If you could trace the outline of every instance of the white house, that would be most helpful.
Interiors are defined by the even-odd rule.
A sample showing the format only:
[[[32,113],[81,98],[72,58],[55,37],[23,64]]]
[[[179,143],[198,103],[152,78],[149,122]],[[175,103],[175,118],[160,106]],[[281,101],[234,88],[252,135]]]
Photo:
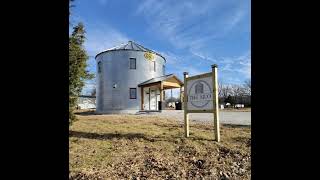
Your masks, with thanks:
[[[77,110],[78,109],[95,109],[96,107],[96,98],[97,97],[93,96],[80,95],[78,98]]]

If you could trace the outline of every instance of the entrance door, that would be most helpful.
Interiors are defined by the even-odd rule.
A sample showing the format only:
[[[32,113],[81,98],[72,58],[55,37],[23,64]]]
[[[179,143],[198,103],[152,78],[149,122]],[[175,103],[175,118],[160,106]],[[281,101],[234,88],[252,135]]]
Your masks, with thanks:
[[[144,88],[143,91],[144,91],[143,95],[144,95],[143,109],[146,110],[150,110],[149,107],[150,109],[149,96],[150,98],[149,93],[150,95],[149,90],[151,89],[147,88]]]
[[[156,95],[156,89],[151,89],[150,92],[150,110],[157,110],[157,107],[156,102],[157,104]]]
[[[158,110],[158,102],[160,98],[158,94],[159,94],[159,89],[154,87],[150,87],[152,88],[144,88],[143,92],[144,98],[143,97],[144,101],[143,104],[144,110]]]

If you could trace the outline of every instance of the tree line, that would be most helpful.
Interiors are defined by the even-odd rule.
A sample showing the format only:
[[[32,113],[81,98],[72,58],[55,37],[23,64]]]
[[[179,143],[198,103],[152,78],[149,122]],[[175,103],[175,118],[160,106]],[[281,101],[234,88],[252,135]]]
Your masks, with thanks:
[[[247,80],[242,84],[224,84],[221,82],[217,83],[219,84],[218,91],[219,99],[219,103],[225,105],[228,103],[230,103],[232,107],[233,106],[236,104],[244,104],[245,107],[251,107],[251,79],[248,80]]]

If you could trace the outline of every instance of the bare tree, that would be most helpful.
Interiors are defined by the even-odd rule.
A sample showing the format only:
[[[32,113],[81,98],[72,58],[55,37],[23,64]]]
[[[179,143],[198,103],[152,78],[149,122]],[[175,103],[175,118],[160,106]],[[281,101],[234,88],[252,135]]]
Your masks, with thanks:
[[[241,91],[241,87],[238,85],[234,84],[232,85],[231,86],[231,92],[232,96],[237,97],[240,95]]]
[[[229,85],[222,85],[221,90],[221,95],[223,98],[227,98],[230,94],[231,96],[232,91],[231,93],[231,86]]]
[[[96,102],[96,98],[95,98],[91,97],[93,98],[88,98],[88,100],[91,104],[95,104]],[[96,88],[95,85],[93,90],[92,88],[91,94],[90,92],[91,96],[96,96]]]
[[[230,93],[230,85],[226,84],[224,84],[221,82],[219,83],[218,84],[219,88],[218,92],[219,91],[218,93],[219,97],[226,98],[227,98],[227,97]]]
[[[96,96],[96,88],[94,88],[91,92],[91,96]]]
[[[244,86],[247,90],[250,96],[251,96],[251,79],[249,79],[244,82]]]
[[[245,97],[246,99],[248,95],[246,88],[244,86],[236,84],[233,85],[231,85],[231,95],[234,99],[235,101],[233,102],[237,103],[244,104]]]
[[[226,103],[228,102],[232,104],[232,105],[239,104],[245,104],[246,106],[250,106],[251,104],[251,80],[247,80],[245,84],[224,84],[221,82],[218,83],[219,89],[219,93],[218,91],[219,97],[220,104],[221,103]]]
[[[218,95],[219,97],[223,97],[222,90],[223,92],[223,84],[220,80],[220,82],[218,82]]]

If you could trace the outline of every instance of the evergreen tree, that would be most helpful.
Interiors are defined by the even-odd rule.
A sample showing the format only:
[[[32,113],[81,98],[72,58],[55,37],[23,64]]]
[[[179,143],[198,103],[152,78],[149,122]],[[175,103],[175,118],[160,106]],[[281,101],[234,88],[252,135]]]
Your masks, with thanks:
[[[84,82],[85,80],[93,78],[93,74],[91,74],[86,70],[88,57],[84,48],[83,49],[83,44],[85,40],[85,32],[84,27],[82,23],[78,23],[78,25],[73,28],[73,32],[72,33],[70,38],[69,36],[69,124],[70,124],[76,119],[74,113],[74,109],[76,108],[77,100],[78,95],[80,94],[85,83]]]

